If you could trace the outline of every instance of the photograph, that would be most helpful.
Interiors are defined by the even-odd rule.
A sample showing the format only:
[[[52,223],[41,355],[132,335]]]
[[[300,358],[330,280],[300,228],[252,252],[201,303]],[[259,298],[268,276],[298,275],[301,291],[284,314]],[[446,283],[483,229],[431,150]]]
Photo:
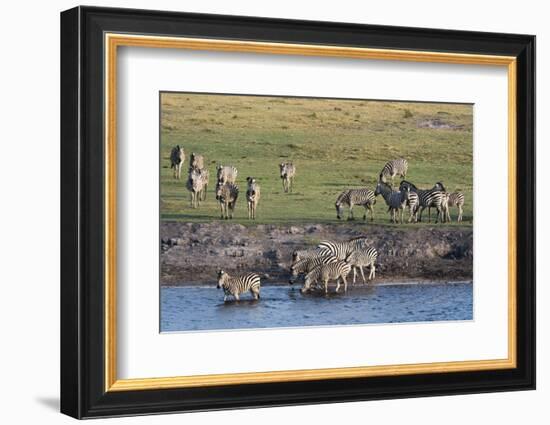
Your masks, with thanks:
[[[159,92],[160,253],[160,332],[203,331],[473,320],[473,104],[179,92]]]

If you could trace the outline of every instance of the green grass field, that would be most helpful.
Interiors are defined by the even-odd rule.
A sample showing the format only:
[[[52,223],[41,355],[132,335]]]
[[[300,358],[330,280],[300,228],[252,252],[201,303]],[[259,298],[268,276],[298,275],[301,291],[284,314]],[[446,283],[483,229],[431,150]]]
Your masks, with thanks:
[[[160,161],[161,183],[161,219],[191,222],[205,222],[219,219],[219,207],[214,195],[216,164],[237,166],[240,193],[233,222],[248,224],[245,194],[247,176],[254,176],[261,185],[261,198],[255,223],[292,224],[337,222],[334,203],[339,193],[348,188],[368,187],[374,190],[381,169],[388,160],[403,157],[409,161],[408,180],[423,188],[432,187],[435,182],[442,180],[448,191],[461,190],[466,195],[463,225],[472,225],[472,141],[473,107],[465,105],[321,99],[161,93],[161,138]],[[210,184],[206,201],[196,209],[190,208],[190,195],[185,186],[191,151],[203,154],[210,173]],[[278,163],[291,159],[297,167],[294,193],[284,194],[279,176]],[[169,158],[171,148],[177,144],[185,148],[186,158],[180,181],[173,179]],[[375,223],[389,224],[389,217],[383,198],[379,195],[375,209]],[[355,218],[361,219],[364,209],[355,206]],[[429,121],[438,123],[437,128],[425,127]],[[451,211],[455,226],[456,209]],[[411,224],[405,226],[419,226],[425,224]]]

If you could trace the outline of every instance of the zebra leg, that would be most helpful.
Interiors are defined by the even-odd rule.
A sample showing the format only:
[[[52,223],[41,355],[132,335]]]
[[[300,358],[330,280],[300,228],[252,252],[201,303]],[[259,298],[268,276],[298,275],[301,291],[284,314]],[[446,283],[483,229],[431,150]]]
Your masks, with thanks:
[[[238,293],[234,293],[233,295],[236,301],[239,301],[240,300],[239,295]]]
[[[249,201],[248,200],[247,205],[248,219],[250,220],[252,215],[251,212],[251,202]]]
[[[342,279],[344,283],[344,291],[346,294],[347,290],[347,281],[346,276],[342,275]]]
[[[340,282],[338,278],[336,281],[336,285],[337,284],[335,292],[338,293],[340,286]]]
[[[260,293],[259,288],[251,288],[250,291],[255,300],[258,300],[260,297]]]
[[[357,271],[356,273],[356,268],[354,265],[353,270],[353,282],[354,286],[356,282],[356,277]]]
[[[374,221],[374,213],[373,206],[371,205],[369,205],[369,209],[371,214],[371,222]]]
[[[359,267],[363,281],[364,284],[366,284],[366,281],[364,273],[363,268],[364,267],[360,266]]]
[[[227,295],[224,295],[224,297],[223,301],[226,302],[227,300]]]
[[[224,203],[220,202],[220,206],[221,214],[220,218],[223,219],[224,217],[224,209],[223,204]]]
[[[328,294],[328,279],[325,279],[324,282],[325,294]]]
[[[462,221],[462,217],[463,211],[462,206],[459,205],[458,208],[458,216],[457,221],[460,222]]]
[[[350,203],[349,210],[349,214],[348,219],[349,221],[354,220],[353,211],[353,205],[354,204]]]

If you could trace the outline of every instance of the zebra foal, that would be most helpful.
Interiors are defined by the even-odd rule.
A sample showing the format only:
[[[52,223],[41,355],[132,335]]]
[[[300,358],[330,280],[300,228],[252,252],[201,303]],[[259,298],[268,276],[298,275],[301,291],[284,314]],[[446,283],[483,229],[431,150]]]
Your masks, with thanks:
[[[179,180],[181,177],[181,169],[183,164],[185,160],[185,153],[183,148],[178,145],[172,148],[170,156],[171,168],[174,170],[173,174],[174,178]]]
[[[238,302],[240,294],[250,291],[255,300],[260,299],[260,277],[258,274],[252,273],[243,274],[233,277],[223,270],[219,270],[217,276],[218,277],[217,288],[224,290],[224,302],[227,301],[227,296],[232,296]]]
[[[454,206],[458,209],[457,223],[462,221],[464,201],[464,194],[460,192],[456,192],[448,193],[446,191],[444,195],[443,206],[446,221],[451,222],[450,207]]]
[[[291,162],[287,162],[283,163],[279,163],[280,176],[281,180],[282,178],[283,189],[285,193],[292,192],[294,179],[296,174],[296,169],[295,165]]]
[[[310,289],[312,284],[319,282],[324,285],[325,294],[328,294],[328,284],[330,280],[336,280],[336,292],[338,292],[340,287],[339,279],[341,278],[344,283],[344,292],[347,292],[347,280],[346,278],[349,274],[352,266],[344,261],[337,261],[331,263],[319,265],[306,274],[304,286],[301,290],[302,293],[306,293]]]
[[[291,273],[291,277],[289,281],[290,284],[294,284],[296,280],[300,275],[304,275],[308,273],[318,266],[339,261],[333,256],[316,256],[318,257],[302,259],[292,264],[290,269]]]
[[[256,220],[256,212],[257,206],[259,202],[261,193],[260,186],[256,181],[256,179],[252,177],[247,177],[247,181],[248,185],[246,195],[248,210],[248,218]]]
[[[373,207],[376,202],[375,196],[373,191],[366,188],[361,189],[352,189],[342,192],[338,197],[335,203],[337,218],[341,219],[343,215],[343,208],[346,204],[349,209],[349,213],[348,220],[354,220],[353,212],[353,208],[355,205],[362,206],[366,209],[363,218],[365,221],[367,217],[367,211],[370,211],[371,221],[374,221],[373,211]]]
[[[198,170],[192,169],[189,174],[186,186],[191,193],[191,208],[197,208],[200,204],[201,200],[204,200],[204,195],[208,182],[208,170]]]

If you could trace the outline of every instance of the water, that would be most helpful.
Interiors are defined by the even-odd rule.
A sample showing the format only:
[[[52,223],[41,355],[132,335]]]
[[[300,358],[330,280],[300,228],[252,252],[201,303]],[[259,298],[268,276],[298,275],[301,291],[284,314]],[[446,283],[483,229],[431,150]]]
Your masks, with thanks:
[[[223,302],[223,291],[212,286],[178,287],[161,287],[161,332],[184,331],[292,327],[386,323],[439,321],[454,320],[472,320],[473,312],[472,283],[457,283],[455,284],[410,284],[388,285],[348,289],[348,294],[300,294],[299,287],[283,286],[261,286],[261,300],[253,301],[249,293],[242,294],[239,302]]]

